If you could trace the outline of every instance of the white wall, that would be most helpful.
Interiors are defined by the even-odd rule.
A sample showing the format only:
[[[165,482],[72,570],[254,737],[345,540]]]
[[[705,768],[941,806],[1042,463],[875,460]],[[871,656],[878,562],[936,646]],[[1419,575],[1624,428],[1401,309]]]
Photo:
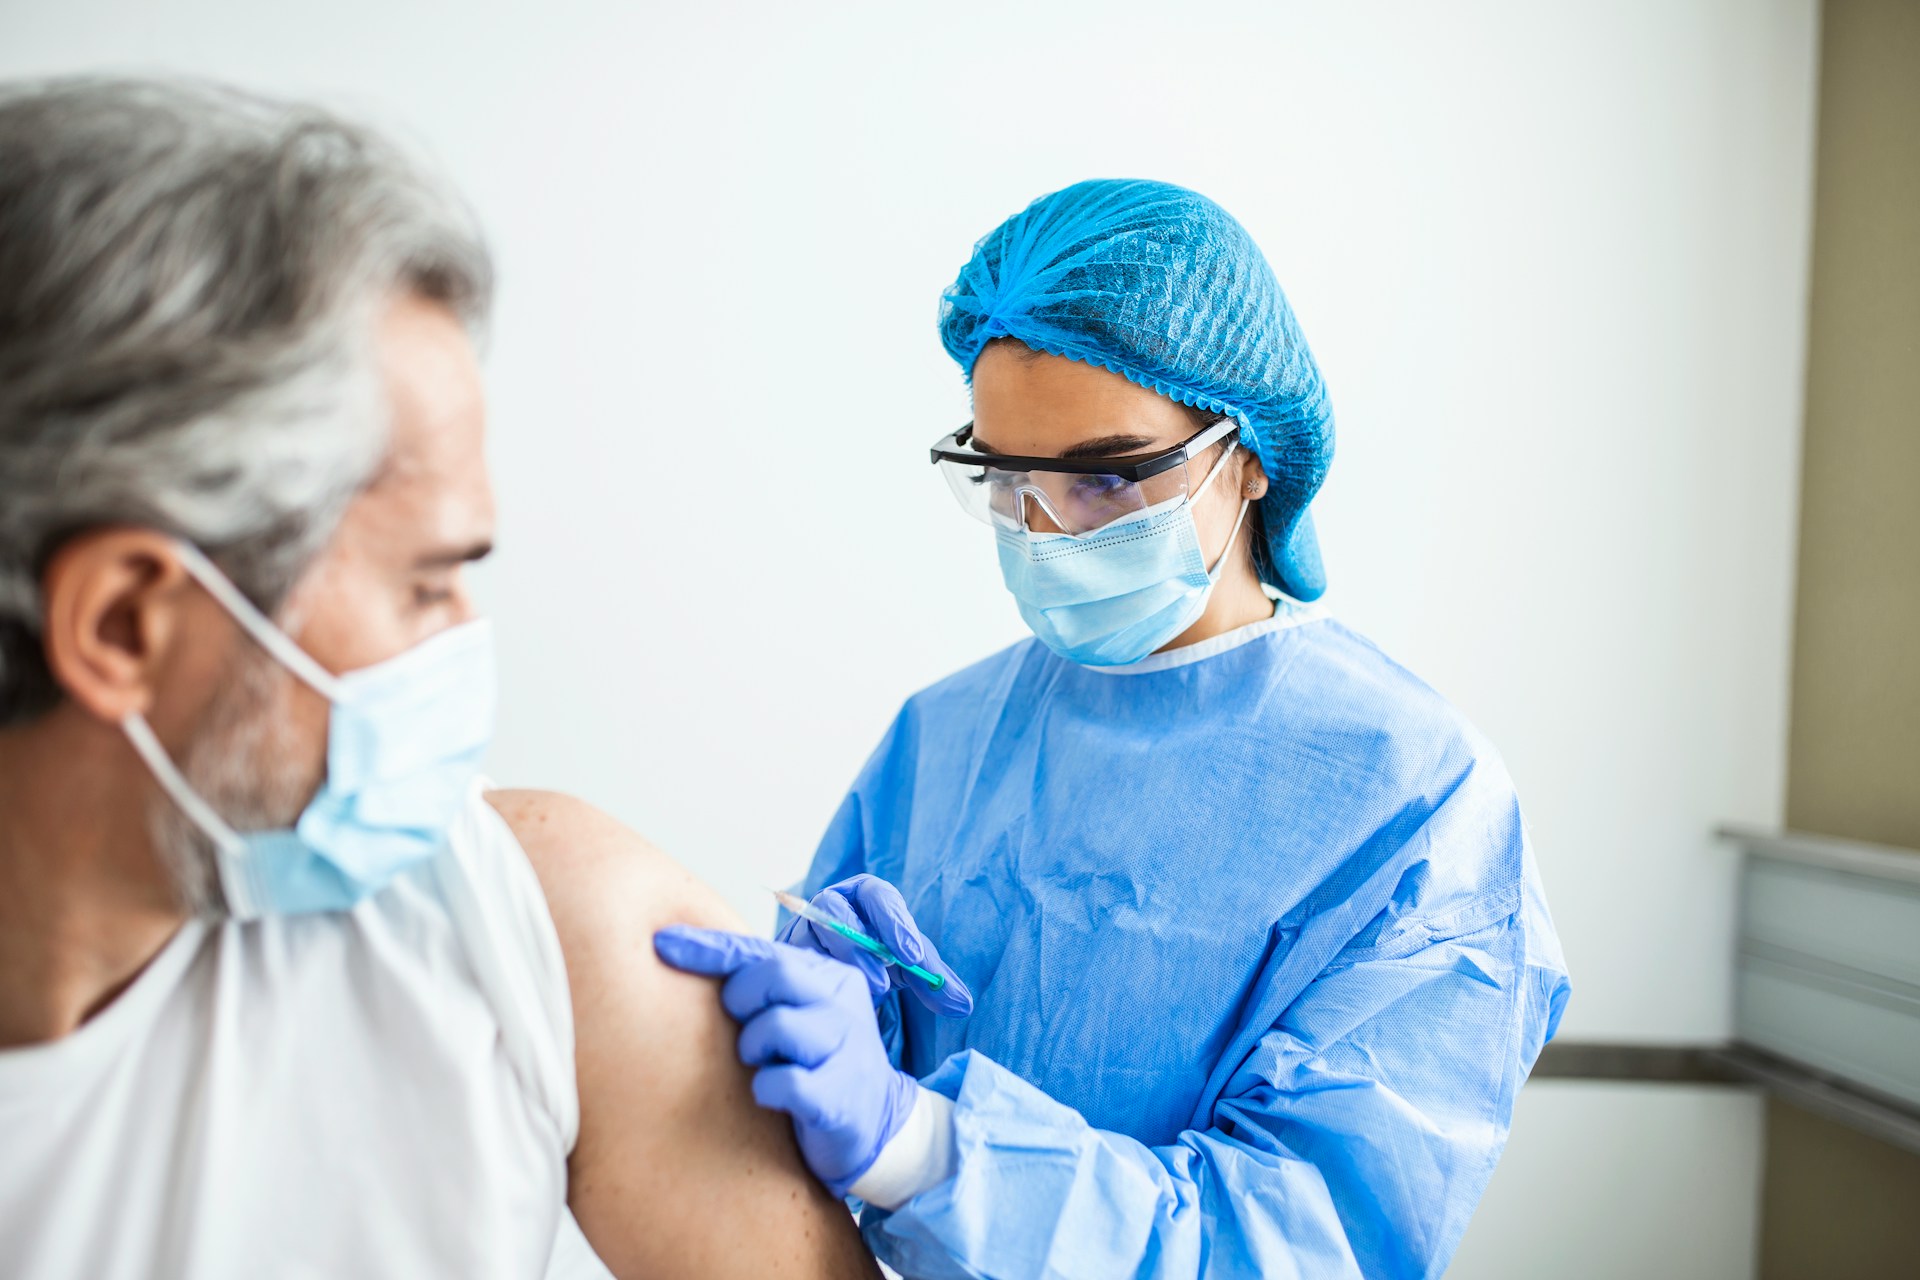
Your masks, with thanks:
[[[659,840],[761,924],[771,913],[758,886],[792,879],[865,754],[909,691],[1020,635],[984,530],[962,519],[925,461],[925,446],[966,416],[965,390],[934,337],[935,298],[980,235],[1036,194],[1089,175],[1148,175],[1194,184],[1233,209],[1267,249],[1325,366],[1339,416],[1340,450],[1318,516],[1337,610],[1461,704],[1503,748],[1521,786],[1576,983],[1567,1036],[1712,1040],[1727,1032],[1732,857],[1707,837],[1716,822],[1780,818],[1815,44],[1814,0],[1600,3],[791,5],[342,1],[297,7],[244,0],[0,0],[0,74],[92,68],[186,68],[327,99],[400,124],[438,154],[477,204],[497,243],[506,285],[491,367],[504,546],[489,587],[504,630],[505,708],[497,778],[577,791]]]

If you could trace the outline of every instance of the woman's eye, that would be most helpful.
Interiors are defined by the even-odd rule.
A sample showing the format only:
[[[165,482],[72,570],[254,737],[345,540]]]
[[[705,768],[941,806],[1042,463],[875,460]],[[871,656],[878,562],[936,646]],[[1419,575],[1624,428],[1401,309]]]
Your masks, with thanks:
[[[1091,499],[1102,499],[1109,498],[1131,487],[1130,482],[1114,475],[1087,475],[1079,478],[1075,486],[1076,495]]]
[[[424,584],[416,584],[413,589],[414,605],[419,608],[429,608],[451,601],[453,593],[448,588]]]

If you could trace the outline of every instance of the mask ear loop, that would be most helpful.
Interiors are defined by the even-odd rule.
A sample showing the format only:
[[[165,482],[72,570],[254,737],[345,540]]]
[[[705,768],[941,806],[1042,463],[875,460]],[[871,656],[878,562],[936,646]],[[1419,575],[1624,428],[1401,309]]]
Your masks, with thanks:
[[[1215,564],[1208,572],[1209,582],[1216,582],[1227,557],[1236,542],[1251,505],[1251,498],[1243,499],[1238,516],[1220,555]],[[1239,440],[1230,441],[1222,456],[1197,490],[1189,498],[1189,508],[1200,499],[1223,471],[1227,460],[1239,446]]]
[[[205,834],[226,852],[239,851],[244,845],[243,840],[191,786],[175,764],[143,716],[138,712],[128,712],[121,720],[121,726],[133,747],[167,795]]]
[[[185,542],[177,542],[176,548],[184,568],[260,646],[298,678],[330,702],[343,702],[343,691],[339,679],[320,665],[259,610],[197,547]]]
[[[1239,514],[1221,553],[1213,568],[1208,571],[1209,582],[1216,582],[1226,559],[1231,551],[1244,524],[1252,499],[1244,499]]]
[[[252,878],[245,874],[247,846],[242,837],[190,786],[140,712],[130,712],[120,720],[121,728],[162,791],[215,846],[219,862],[218,880],[229,915],[245,921],[260,914]]]
[[[1217,477],[1221,474],[1227,461],[1240,446],[1237,439],[1229,442],[1221,457],[1210,471],[1200,487],[1188,499],[1190,504],[1198,501],[1212,485]]]
[[[228,910],[235,918],[247,919],[259,914],[250,876],[227,872],[245,869],[246,841],[192,788],[142,714],[136,711],[123,716],[119,726],[164,793],[215,846],[222,862],[220,882]],[[184,569],[270,655],[331,703],[342,701],[339,679],[323,668],[253,605],[198,548],[187,542],[175,542]]]

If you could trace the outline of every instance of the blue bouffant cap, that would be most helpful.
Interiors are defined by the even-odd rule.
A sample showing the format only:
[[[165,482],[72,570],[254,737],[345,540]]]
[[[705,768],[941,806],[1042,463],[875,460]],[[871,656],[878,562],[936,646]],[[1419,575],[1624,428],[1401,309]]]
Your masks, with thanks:
[[[940,325],[943,344],[969,378],[981,350],[994,338],[1011,337],[1033,349],[1103,367],[1185,404],[1230,415],[1241,424],[1240,440],[1259,457],[1271,485],[1259,508],[1267,542],[1255,555],[1262,577],[1295,599],[1312,600],[1323,594],[1326,582],[1308,505],[1324,480],[1333,452],[1333,417],[1321,374],[1270,266],[1243,227],[1210,199],[1175,185],[1145,180],[1093,180],[1042,197],[986,235],[941,300]]]

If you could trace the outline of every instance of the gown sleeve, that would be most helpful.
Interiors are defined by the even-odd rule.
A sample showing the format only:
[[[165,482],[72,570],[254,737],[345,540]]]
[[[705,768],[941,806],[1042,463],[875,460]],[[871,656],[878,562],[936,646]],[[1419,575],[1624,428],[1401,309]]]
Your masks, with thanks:
[[[949,1277],[1431,1277],[1444,1271],[1505,1142],[1515,1094],[1563,1009],[1569,987],[1555,947],[1530,948],[1534,895],[1517,891],[1450,915],[1457,928],[1440,934],[1417,923],[1342,954],[1286,1008],[1237,1068],[1212,1110],[1212,1123],[1156,1148],[1090,1125],[1076,1112],[977,1052],[956,1053],[924,1083],[954,1100],[955,1175],[888,1214],[869,1208],[862,1225],[877,1255],[908,1277]]]

